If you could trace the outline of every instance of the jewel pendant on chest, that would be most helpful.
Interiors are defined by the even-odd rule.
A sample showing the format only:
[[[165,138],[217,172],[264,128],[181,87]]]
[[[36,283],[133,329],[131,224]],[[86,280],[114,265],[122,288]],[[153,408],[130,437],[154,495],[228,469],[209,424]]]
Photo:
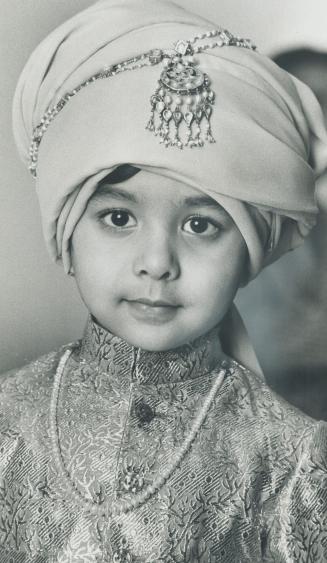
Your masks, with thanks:
[[[209,77],[201,71],[194,59],[192,45],[187,41],[178,41],[175,46],[175,54],[169,57],[164,58],[164,69],[159,78],[157,90],[151,97],[151,116],[146,128],[161,137],[161,141],[166,147],[173,146],[182,149],[186,147],[202,147],[205,141],[212,143],[216,141],[212,137],[210,118],[212,113],[215,95],[211,89]],[[160,50],[156,56],[160,56]]]

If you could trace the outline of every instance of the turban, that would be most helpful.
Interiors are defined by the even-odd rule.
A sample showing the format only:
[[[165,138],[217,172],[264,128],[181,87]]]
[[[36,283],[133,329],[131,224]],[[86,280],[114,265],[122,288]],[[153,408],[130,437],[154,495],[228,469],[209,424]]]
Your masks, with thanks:
[[[315,174],[308,161],[314,161],[312,153],[326,140],[321,110],[310,89],[277,66],[265,56],[244,48],[229,46],[207,50],[197,55],[200,68],[210,76],[212,90],[216,93],[216,101],[211,119],[216,143],[193,149],[164,148],[145,128],[150,112],[149,100],[154,91],[161,71],[157,66],[141,68],[96,82],[82,89],[55,118],[46,132],[40,146],[36,187],[40,203],[46,243],[53,257],[63,259],[66,270],[70,268],[69,241],[74,229],[99,181],[119,164],[127,163],[174,178],[202,191],[217,200],[233,218],[242,234],[249,250],[249,278],[254,277],[262,267],[298,244],[314,224],[317,211],[314,192]],[[105,66],[116,64],[155,48],[170,49],[177,39],[187,39],[212,28],[212,23],[172,3],[158,0],[102,0],[69,20],[48,36],[32,54],[20,78],[14,99],[14,131],[21,156],[26,162],[33,131],[49,107],[53,107],[59,99]]]
[[[80,90],[58,114],[47,129],[39,148],[36,188],[39,199],[46,243],[52,256],[63,260],[66,271],[70,268],[69,242],[75,227],[100,181],[118,166],[125,163],[181,181],[207,194],[224,207],[234,220],[245,240],[249,255],[248,279],[254,277],[261,268],[298,244],[314,225],[317,212],[314,189],[315,173],[309,163],[315,161],[315,151],[327,142],[321,109],[310,89],[257,51],[233,46],[205,50],[195,56],[200,69],[209,76],[216,98],[211,118],[211,127],[216,143],[193,149],[166,148],[153,134],[145,129],[150,113],[150,99],[156,88],[161,71],[160,65],[147,66],[94,82]],[[105,67],[120,63],[153,49],[171,49],[178,39],[188,39],[212,29],[213,23],[168,1],[154,0],[102,0],[70,19],[50,34],[36,49],[28,61],[18,83],[14,101],[13,118],[15,138],[22,159],[27,163],[33,131],[47,110],[52,107],[65,95]]]

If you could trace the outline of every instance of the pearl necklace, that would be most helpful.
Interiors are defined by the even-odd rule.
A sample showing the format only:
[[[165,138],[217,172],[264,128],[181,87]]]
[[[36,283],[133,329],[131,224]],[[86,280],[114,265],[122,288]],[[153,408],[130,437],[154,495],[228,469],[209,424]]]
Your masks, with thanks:
[[[142,505],[150,499],[155,493],[159,491],[176,469],[190,448],[198,433],[223,382],[226,371],[224,361],[216,377],[211,389],[191,428],[190,432],[174,457],[172,462],[163,473],[155,478],[153,482],[149,485],[141,492],[137,494],[130,500],[123,500],[113,501],[110,506],[108,500],[106,499],[100,503],[91,500],[85,497],[74,482],[70,474],[65,465],[61,448],[58,427],[58,407],[61,384],[64,372],[69,359],[73,351],[73,347],[64,353],[59,362],[55,375],[50,405],[50,413],[49,417],[50,427],[50,437],[56,465],[62,478],[70,492],[74,500],[90,513],[106,516],[118,516]]]

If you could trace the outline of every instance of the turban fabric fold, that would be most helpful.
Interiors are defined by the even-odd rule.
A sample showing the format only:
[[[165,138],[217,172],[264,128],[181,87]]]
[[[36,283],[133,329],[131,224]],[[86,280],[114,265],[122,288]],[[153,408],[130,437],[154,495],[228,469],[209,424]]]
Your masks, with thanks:
[[[260,269],[300,243],[315,223],[317,209],[314,190],[316,173],[309,164],[327,141],[321,109],[310,89],[260,53],[239,47],[225,46],[221,48],[209,49],[196,55],[199,66],[209,77],[216,97],[211,118],[211,127],[216,143],[193,149],[166,148],[145,126],[150,116],[150,97],[155,92],[162,65],[140,68],[92,83],[78,92],[52,121],[40,144],[36,184],[41,210],[45,240],[52,256],[63,260],[66,271],[70,268],[69,242],[75,227],[100,180],[118,166],[125,163],[181,181],[209,195],[220,203],[232,217],[244,237],[249,253],[249,279],[257,275]],[[16,141],[22,159],[27,163],[32,133],[49,107],[53,107],[62,97],[100,70],[154,49],[171,49],[177,39],[189,39],[214,27],[213,23],[168,1],[154,0],[102,0],[69,20],[54,31],[36,49],[28,61],[19,81],[14,100],[13,118]]]

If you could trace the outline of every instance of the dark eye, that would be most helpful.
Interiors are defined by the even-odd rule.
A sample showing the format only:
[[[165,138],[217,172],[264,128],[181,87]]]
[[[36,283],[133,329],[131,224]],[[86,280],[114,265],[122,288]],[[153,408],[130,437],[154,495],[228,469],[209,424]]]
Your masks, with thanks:
[[[202,234],[213,235],[219,231],[219,227],[212,222],[212,221],[207,218],[203,217],[192,217],[185,222],[184,226],[184,230],[189,233],[194,234]]]
[[[108,212],[102,216],[102,220],[107,226],[122,228],[135,226],[136,222],[134,218],[128,211],[122,210],[114,210]]]

